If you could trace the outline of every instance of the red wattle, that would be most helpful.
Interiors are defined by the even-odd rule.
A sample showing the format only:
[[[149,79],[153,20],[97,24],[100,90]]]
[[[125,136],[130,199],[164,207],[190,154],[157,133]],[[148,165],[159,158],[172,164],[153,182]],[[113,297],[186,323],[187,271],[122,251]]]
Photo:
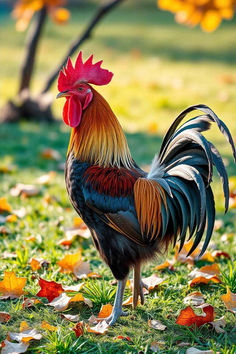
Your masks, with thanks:
[[[78,126],[81,120],[82,110],[82,106],[80,102],[76,96],[70,96],[69,99],[68,97],[64,106],[63,113],[63,119],[66,124],[74,128]]]

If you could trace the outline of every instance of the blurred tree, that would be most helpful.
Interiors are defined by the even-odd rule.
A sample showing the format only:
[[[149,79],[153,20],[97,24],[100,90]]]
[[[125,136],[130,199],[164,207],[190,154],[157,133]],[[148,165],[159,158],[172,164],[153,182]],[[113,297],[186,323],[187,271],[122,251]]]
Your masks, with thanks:
[[[176,14],[175,18],[177,22],[191,26],[196,26],[194,25],[200,24],[203,30],[209,32],[214,31],[220,24],[223,19],[232,19],[235,11],[236,5],[236,0],[157,0],[158,5],[160,9],[170,11]]]
[[[46,19],[48,15],[58,24],[62,24],[67,22],[70,16],[69,11],[61,6],[65,4],[68,0],[18,0],[13,11],[13,15],[16,19],[16,29],[21,31],[26,29],[32,18],[32,23],[28,32],[25,49],[25,54],[20,72],[19,87],[18,94],[16,98],[9,101],[0,111],[0,122],[14,122],[20,120],[21,118],[33,120],[41,120],[52,121],[54,120],[51,108],[52,99],[48,92],[56,79],[59,72],[66,63],[67,59],[78,49],[83,42],[90,38],[94,29],[104,16],[124,0],[111,0],[99,7],[85,29],[71,44],[67,52],[60,63],[52,72],[47,79],[41,93],[36,97],[32,97],[30,90],[30,85],[34,70],[34,66],[39,42]]]

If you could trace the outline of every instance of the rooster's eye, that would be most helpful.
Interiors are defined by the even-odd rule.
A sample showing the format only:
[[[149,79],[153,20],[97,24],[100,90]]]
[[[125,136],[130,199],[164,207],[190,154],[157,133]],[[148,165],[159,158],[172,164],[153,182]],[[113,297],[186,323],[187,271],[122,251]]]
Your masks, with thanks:
[[[83,88],[81,87],[78,88],[79,91],[83,91]]]

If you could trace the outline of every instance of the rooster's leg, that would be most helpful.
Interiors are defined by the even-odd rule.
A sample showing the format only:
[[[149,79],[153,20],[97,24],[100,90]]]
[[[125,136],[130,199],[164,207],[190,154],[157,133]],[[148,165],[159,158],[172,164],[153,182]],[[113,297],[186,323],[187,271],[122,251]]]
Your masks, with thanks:
[[[127,280],[128,276],[126,278],[122,280],[118,280],[118,284],[117,289],[115,300],[112,312],[111,314],[106,320],[110,326],[114,325],[117,320],[120,316],[126,316],[129,314],[127,313],[122,311],[122,306],[123,296]]]
[[[144,288],[148,287],[142,282],[141,275],[141,264],[139,263],[137,264],[136,264],[134,268],[133,285],[133,308],[137,308],[136,307],[138,303],[139,295],[140,297],[142,306],[144,303],[144,299],[143,288]]]

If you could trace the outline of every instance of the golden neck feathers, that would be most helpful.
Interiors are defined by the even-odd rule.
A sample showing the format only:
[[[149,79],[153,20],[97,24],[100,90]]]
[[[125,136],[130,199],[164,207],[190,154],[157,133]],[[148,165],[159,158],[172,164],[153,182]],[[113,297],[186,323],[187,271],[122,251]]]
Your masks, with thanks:
[[[69,152],[73,149],[76,159],[82,162],[88,162],[103,167],[123,167],[130,168],[133,166],[133,162],[125,136],[121,126],[111,108],[107,102],[97,91],[92,88],[93,96],[93,100],[85,110],[83,113],[81,121],[78,127],[72,129],[68,151]]]

